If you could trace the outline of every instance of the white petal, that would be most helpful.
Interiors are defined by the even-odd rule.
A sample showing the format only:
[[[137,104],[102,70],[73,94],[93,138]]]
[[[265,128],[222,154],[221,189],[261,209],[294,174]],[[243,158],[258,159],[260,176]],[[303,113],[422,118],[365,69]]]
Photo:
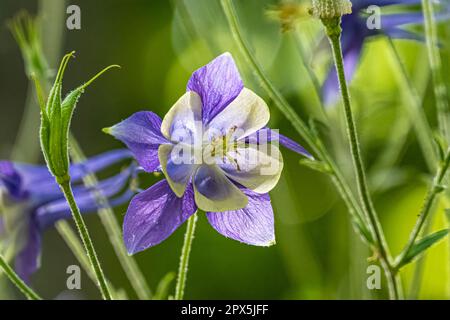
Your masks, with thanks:
[[[236,140],[247,136],[266,126],[270,118],[270,113],[268,107],[263,99],[247,88],[244,88],[238,96],[222,111],[209,123],[207,131],[207,137],[217,137],[218,133],[224,135],[231,133]]]
[[[241,190],[232,183],[217,166],[202,165],[198,169],[194,176],[194,182],[195,200],[198,207],[203,210],[208,212],[221,212],[241,209],[247,206],[248,200]]]
[[[278,182],[283,168],[283,159],[280,151],[275,145],[269,144],[263,144],[261,145],[248,145],[244,147],[241,145],[234,151],[230,151],[219,166],[229,178],[258,193],[266,193],[272,190]]]
[[[183,196],[186,189],[187,184],[190,180],[190,178],[198,166],[194,159],[194,153],[189,152],[190,150],[189,146],[186,146],[186,149],[179,149],[183,146],[182,144],[172,145],[165,144],[160,146],[158,150],[158,155],[162,170],[173,192],[179,197]],[[186,150],[183,155],[180,155],[180,151]]]
[[[161,126],[161,131],[164,136],[173,142],[182,142],[189,144],[194,144],[194,139],[201,138],[202,124],[202,104],[200,96],[196,93],[191,91],[186,93],[176,102],[163,119]],[[201,140],[195,140],[195,142],[201,142]]]

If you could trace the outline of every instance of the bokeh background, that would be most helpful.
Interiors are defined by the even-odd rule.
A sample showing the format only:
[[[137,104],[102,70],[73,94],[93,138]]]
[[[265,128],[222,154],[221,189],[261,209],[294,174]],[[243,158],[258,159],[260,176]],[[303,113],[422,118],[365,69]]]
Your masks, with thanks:
[[[63,53],[75,50],[77,58],[70,64],[65,76],[65,88],[69,90],[87,79],[104,65],[119,64],[123,69],[108,74],[89,88],[79,103],[72,126],[73,131],[88,156],[123,146],[101,130],[141,110],[151,110],[163,116],[183,92],[190,73],[223,52],[229,51],[235,56],[247,86],[265,98],[271,108],[271,127],[280,129],[281,133],[297,140],[301,139],[262,91],[234,45],[218,0],[160,1],[130,0],[91,1],[30,0],[6,0],[0,2],[0,158],[42,163],[38,148],[37,115],[25,124],[26,137],[17,138],[30,89],[19,49],[5,23],[22,9],[42,16],[44,49],[51,66],[55,68]],[[251,247],[222,237],[209,226],[204,216],[200,217],[192,252],[185,298],[198,299],[357,299],[386,298],[386,282],[382,279],[382,290],[367,290],[366,283],[369,252],[354,231],[345,207],[326,176],[300,165],[299,156],[286,150],[284,154],[286,166],[279,184],[271,194],[275,213],[277,244],[269,248]],[[394,128],[408,123],[403,109],[408,100],[399,84],[394,60],[383,36],[365,43],[363,58],[351,86],[364,155],[374,192],[375,203],[393,253],[398,253],[404,244],[419,212],[430,178],[414,134],[409,132],[395,165],[384,167],[379,162],[385,153]],[[298,53],[293,33],[282,33],[279,22],[270,18],[268,13],[279,1],[255,0],[236,0],[235,4],[246,36],[259,60],[271,79],[304,119],[314,118],[323,121],[323,113]],[[82,290],[67,292],[66,287],[66,266],[79,263],[54,229],[44,235],[42,266],[33,278],[32,286],[46,298],[69,297],[99,299],[98,290],[85,274],[82,279]],[[176,271],[185,228],[183,227],[162,244],[139,254],[135,257],[153,290],[167,272]],[[419,92],[430,123],[435,127],[432,90],[425,46],[421,42],[399,40],[395,43]],[[450,298],[449,277],[449,244],[447,240],[430,249],[426,261],[420,298],[445,299]],[[131,298],[135,297],[114,253],[98,217],[93,214],[86,219],[106,274],[116,287],[124,288]],[[321,81],[330,62],[330,50],[320,45],[321,29],[318,22],[305,19],[295,31],[306,49],[310,64]],[[338,106],[326,111],[331,121],[323,129],[329,145],[350,180],[352,175],[341,115],[342,109]],[[68,30],[65,25],[66,6],[74,3],[81,8],[81,30]],[[0,274],[0,299],[22,298]],[[434,217],[433,229],[442,229],[447,225],[441,208]],[[402,272],[403,283],[408,290],[413,269],[413,264]],[[443,38],[442,50],[448,77],[449,56],[447,38]],[[144,188],[161,178],[143,174],[140,185]],[[125,206],[115,209],[118,221],[123,221]],[[443,24],[442,35],[448,35],[448,25]]]

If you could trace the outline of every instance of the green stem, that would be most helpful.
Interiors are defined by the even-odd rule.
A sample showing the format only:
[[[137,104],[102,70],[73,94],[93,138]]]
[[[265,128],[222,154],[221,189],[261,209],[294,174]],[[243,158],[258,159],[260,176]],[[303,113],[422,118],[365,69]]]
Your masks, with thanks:
[[[25,284],[6,261],[0,253],[0,267],[5,273],[14,285],[30,300],[42,300],[42,298],[37,294],[31,288]]]
[[[195,229],[198,217],[196,213],[189,218],[188,222],[181,254],[178,275],[176,284],[175,295],[174,300],[181,300],[183,299],[186,282],[190,253],[194,237]]]
[[[330,23],[324,23],[327,29],[327,33],[332,49],[344,106],[344,111],[347,129],[348,138],[350,146],[354,169],[357,182],[357,186],[361,202],[364,210],[370,223],[370,226],[375,236],[376,248],[378,252],[380,260],[385,270],[389,286],[389,290],[391,299],[396,299],[400,298],[399,289],[398,284],[391,266],[389,254],[380,222],[374,208],[368,188],[363,162],[360,150],[358,134],[352,111],[350,97],[345,75],[343,59],[340,38],[341,34],[340,23],[340,17],[339,20],[334,20]]]
[[[436,171],[438,159],[435,146],[433,145],[434,137],[432,130],[429,124],[422,106],[421,99],[417,91],[412,83],[400,56],[391,38],[388,38],[389,47],[396,61],[397,72],[393,73],[399,77],[399,82],[406,94],[405,96],[409,99],[408,103],[404,103],[405,111],[409,116],[414,127],[417,138],[429,170],[432,172]]]
[[[405,247],[400,254],[396,260],[395,268],[397,268],[403,264],[405,258],[413,246],[421,232],[430,213],[437,196],[444,190],[442,184],[445,178],[448,169],[450,165],[450,149],[449,149],[444,160],[438,170],[435,177],[432,185],[427,195],[421,212],[418,218],[415,226],[413,230],[410,235],[409,240]]]
[[[438,32],[434,17],[434,8],[431,0],[422,0],[422,7],[424,18],[427,50],[433,81],[434,89],[434,93],[436,101],[436,107],[438,116],[439,126],[442,136],[446,139],[450,139],[449,130],[450,111],[447,98],[447,92],[442,70],[442,63],[439,51],[438,42]]]
[[[294,128],[312,149],[315,154],[319,155],[321,159],[329,166],[331,179],[342,198],[345,202],[353,219],[361,226],[365,226],[366,223],[360,207],[352,193],[351,189],[344,179],[342,174],[330,155],[320,141],[314,136],[306,125],[277,89],[274,87],[265,74],[262,68],[253,55],[241,33],[239,23],[233,4],[231,0],[221,0],[222,7],[226,17],[233,37],[239,49],[247,63],[254,72],[259,81],[262,88],[278,108],[291,123]]]
[[[87,228],[77,205],[75,201],[70,183],[70,178],[66,178],[61,179],[57,178],[57,181],[60,186],[63,193],[70,207],[76,226],[78,230],[87,254],[89,261],[92,266],[98,282],[97,284],[101,292],[102,296],[105,300],[111,300],[112,298],[108,286],[95,250]]]
[[[101,206],[102,208],[98,210],[99,216],[103,225],[105,228],[117,257],[139,299],[144,300],[148,300],[152,298],[152,294],[150,289],[147,284],[146,280],[135,260],[130,256],[127,253],[123,242],[121,229],[115,217],[114,212],[110,206],[105,196],[99,192],[95,193],[96,200]],[[86,158],[80,146],[74,136],[70,134],[70,152],[74,161],[77,162],[83,162]],[[95,188],[98,184],[98,180],[94,173],[89,173],[83,180],[85,186]]]

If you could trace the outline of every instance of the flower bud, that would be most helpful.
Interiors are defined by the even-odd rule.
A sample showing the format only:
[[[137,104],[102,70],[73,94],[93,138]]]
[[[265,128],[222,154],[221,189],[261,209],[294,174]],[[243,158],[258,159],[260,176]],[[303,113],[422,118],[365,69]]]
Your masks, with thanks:
[[[41,119],[40,138],[42,151],[49,170],[55,177],[58,183],[66,182],[70,180],[69,171],[69,161],[68,144],[70,124],[77,102],[87,86],[88,86],[102,74],[111,68],[119,66],[113,65],[105,68],[90,80],[69,93],[64,99],[61,98],[62,82],[65,70],[69,61],[73,57],[74,51],[64,56],[59,68],[53,87],[51,89],[46,103],[44,104],[39,83],[35,81],[41,108]]]

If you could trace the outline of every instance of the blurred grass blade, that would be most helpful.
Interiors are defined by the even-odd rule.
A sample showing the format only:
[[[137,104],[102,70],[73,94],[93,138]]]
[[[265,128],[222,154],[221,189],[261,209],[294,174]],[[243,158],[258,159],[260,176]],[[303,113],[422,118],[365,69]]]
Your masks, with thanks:
[[[305,158],[306,159],[301,159],[299,162],[300,164],[309,168],[316,171],[323,173],[330,174],[332,171],[330,167],[326,163],[319,161],[312,160]]]
[[[66,244],[70,249],[88,276],[93,282],[95,284],[97,280],[92,267],[84,251],[83,245],[75,232],[70,225],[68,221],[63,220],[56,222],[55,227],[58,232],[63,239]],[[123,294],[118,290],[114,288],[110,281],[107,280],[110,291],[112,296],[116,299],[122,300]]]
[[[164,300],[168,297],[168,293],[170,288],[170,286],[174,280],[176,275],[175,272],[169,272],[161,279],[158,285],[155,293],[153,297],[154,300]]]

